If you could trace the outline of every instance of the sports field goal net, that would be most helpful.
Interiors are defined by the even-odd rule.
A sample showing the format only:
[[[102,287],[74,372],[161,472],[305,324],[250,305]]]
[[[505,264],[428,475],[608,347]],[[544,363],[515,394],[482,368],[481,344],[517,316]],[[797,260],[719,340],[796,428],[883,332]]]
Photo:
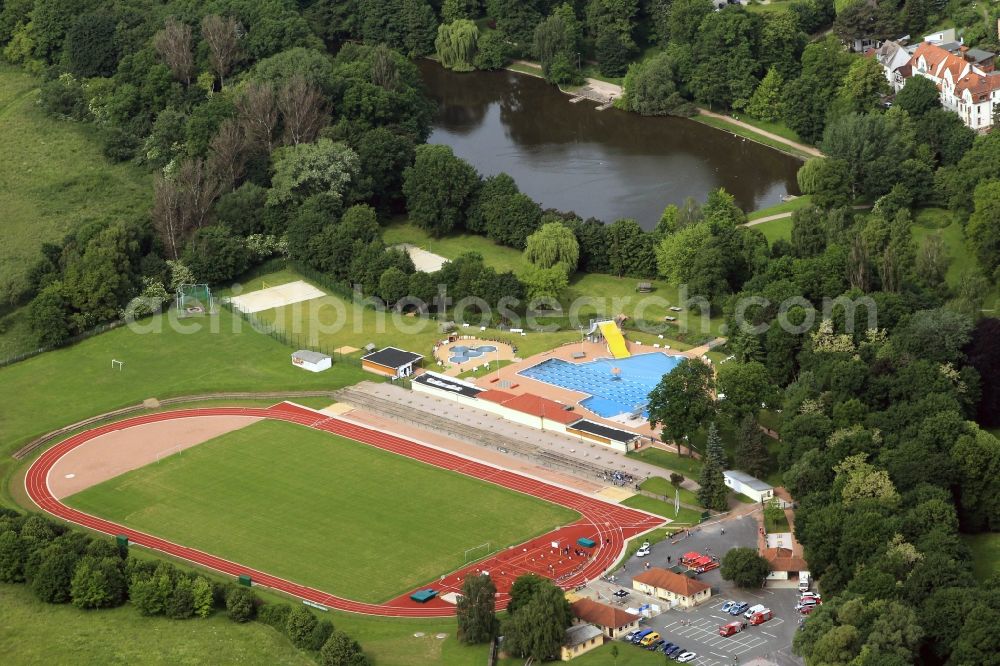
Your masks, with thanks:
[[[493,553],[492,542],[485,542],[485,543],[469,548],[464,551],[464,562],[467,563],[482,559]]]
[[[182,284],[178,286],[176,297],[176,305],[179,316],[183,317],[216,314],[216,303],[208,284],[201,284]]]

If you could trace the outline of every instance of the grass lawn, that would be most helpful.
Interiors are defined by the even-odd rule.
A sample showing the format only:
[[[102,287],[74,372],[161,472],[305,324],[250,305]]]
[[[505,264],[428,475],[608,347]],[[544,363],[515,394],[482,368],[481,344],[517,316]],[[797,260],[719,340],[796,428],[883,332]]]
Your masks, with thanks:
[[[937,208],[924,208],[917,212],[912,229],[914,241],[918,249],[926,237],[937,234],[942,238],[947,249],[951,261],[946,276],[946,281],[953,289],[959,285],[965,271],[975,268],[978,263],[974,255],[970,252],[964,236],[964,231],[961,224],[949,210]]]
[[[773,206],[748,213],[746,218],[750,221],[782,213],[790,212],[807,207],[811,204],[811,195],[803,195],[784,201]]]
[[[973,555],[973,568],[975,576],[979,579],[985,579],[1000,572],[1000,533],[984,533],[973,535],[963,535],[963,538],[972,551]]]
[[[786,533],[790,531],[790,527],[786,516],[782,513],[781,519],[776,521],[770,521],[765,515],[765,528],[768,533]]]
[[[773,245],[777,240],[782,239],[790,242],[792,230],[792,217],[786,217],[761,223],[752,227],[763,233],[769,245]]]
[[[107,481],[66,499],[67,505],[308,585],[350,598],[367,601],[384,601],[464,564],[465,549],[491,540],[496,548],[510,545],[576,519],[576,513],[548,503],[323,432],[288,423],[264,421],[233,432],[179,454]]]
[[[479,370],[470,370],[459,374],[457,378],[464,379],[482,377],[491,373],[495,372],[499,369],[511,364],[513,362],[509,360],[502,360],[498,361],[492,361],[485,365],[481,366]]]
[[[672,502],[676,491],[679,491],[680,501],[691,505],[700,506],[697,496],[694,492],[682,487],[676,487],[671,484],[668,479],[661,477],[650,477],[640,484],[640,488],[645,491],[669,498]]]
[[[676,516],[673,502],[668,503],[641,495],[635,495],[621,502],[622,505],[656,514],[675,522],[685,524],[696,524],[700,522],[701,512],[681,507]]]
[[[629,457],[633,457],[668,470],[678,472],[689,478],[697,479],[701,466],[700,460],[686,456],[680,456],[675,453],[658,448],[646,447],[639,451],[627,453]]]
[[[0,584],[0,648],[4,663],[9,666],[58,664],[97,665],[132,663],[172,665],[209,663],[306,665],[316,663],[276,631],[260,623],[235,624],[220,612],[207,619],[173,620],[162,617],[142,617],[132,606],[96,611],[81,611],[69,605],[52,605],[39,602],[25,585]]]
[[[49,118],[36,104],[38,80],[19,68],[0,64],[0,133],[4,138],[4,153],[0,165],[0,206],[4,241],[0,246],[0,301],[5,302],[11,293],[19,293],[25,286],[26,272],[37,258],[42,243],[58,241],[69,231],[93,221],[131,217],[149,210],[152,200],[152,178],[142,170],[130,164],[113,164],[103,157],[96,129],[87,125]]]
[[[32,438],[56,428],[109,410],[138,403],[145,399],[219,391],[330,390],[375,377],[347,364],[337,364],[331,371],[310,374],[290,365],[291,350],[223,310],[213,318],[184,320],[183,326],[199,325],[201,330],[183,331],[170,325],[167,315],[142,321],[142,325],[160,332],[137,333],[125,326],[62,349],[51,351],[0,370],[0,453],[5,455]],[[125,360],[124,371],[110,370],[111,358]]]

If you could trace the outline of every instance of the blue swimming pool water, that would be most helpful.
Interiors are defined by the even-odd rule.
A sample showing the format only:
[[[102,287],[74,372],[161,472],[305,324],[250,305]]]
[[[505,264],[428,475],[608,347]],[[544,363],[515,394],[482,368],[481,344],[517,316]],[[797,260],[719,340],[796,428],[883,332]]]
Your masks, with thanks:
[[[681,357],[672,356],[659,352],[634,355],[624,359],[598,359],[590,362],[578,364],[559,359],[550,359],[519,372],[523,376],[587,394],[592,396],[581,401],[581,405],[599,415],[608,418],[632,411],[648,403],[648,395],[664,375],[670,372],[682,361]],[[621,369],[617,380],[612,372],[613,368]]]
[[[491,345],[487,345],[475,347],[470,347],[463,345],[454,345],[448,349],[453,354],[449,359],[450,362],[460,364],[475,358],[480,357],[487,353],[495,352],[497,348]]]

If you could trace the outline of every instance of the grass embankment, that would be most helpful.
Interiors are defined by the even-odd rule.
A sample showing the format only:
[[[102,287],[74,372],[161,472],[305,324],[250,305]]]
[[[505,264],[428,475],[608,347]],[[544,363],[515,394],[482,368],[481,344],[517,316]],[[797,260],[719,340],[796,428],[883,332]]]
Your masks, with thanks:
[[[691,120],[740,136],[804,160],[810,159],[812,156],[792,146],[730,122],[724,119],[702,115],[692,116]]]
[[[42,243],[59,241],[70,231],[92,222],[130,218],[148,210],[152,202],[152,181],[149,174],[131,164],[113,164],[103,157],[96,129],[88,125],[49,118],[36,103],[39,80],[19,68],[0,64],[0,133],[3,137],[4,154],[0,164],[0,209],[2,217],[3,242],[0,246],[0,303],[7,303],[11,295],[21,294],[26,286],[27,272],[37,259]],[[30,349],[33,339],[21,313],[13,315],[7,326],[0,326],[0,359]]]
[[[158,665],[214,663],[307,665],[315,663],[275,630],[258,623],[235,624],[219,612],[210,618],[180,621],[157,617],[143,617],[131,606],[99,611],[82,611],[68,605],[52,605],[39,602],[25,585],[0,584],[0,625],[5,629],[0,634],[0,653],[8,666],[61,664],[98,665],[117,663],[137,663]]]
[[[641,483],[640,488],[645,491],[661,496],[666,497],[668,501],[672,501],[675,496],[675,493],[679,493],[679,498],[681,502],[695,506],[701,506],[696,494],[688,489],[681,487],[676,487],[665,478],[653,476],[648,478]]]
[[[337,436],[288,423],[265,421],[223,435],[189,450],[99,484],[65,500],[68,505],[270,573],[352,599],[376,602],[391,598],[464,564],[464,549],[488,541],[501,548],[578,518],[572,511],[465,476],[437,468]]]
[[[621,502],[622,505],[656,514],[679,524],[690,525],[697,524],[700,520],[701,512],[681,507],[676,514],[673,502],[666,502],[642,495],[636,495]]]
[[[781,202],[775,205],[748,213],[747,216],[748,221],[752,221],[779,214],[793,212],[799,209],[808,207],[811,203],[811,195],[801,195]],[[761,228],[762,224],[757,227]]]

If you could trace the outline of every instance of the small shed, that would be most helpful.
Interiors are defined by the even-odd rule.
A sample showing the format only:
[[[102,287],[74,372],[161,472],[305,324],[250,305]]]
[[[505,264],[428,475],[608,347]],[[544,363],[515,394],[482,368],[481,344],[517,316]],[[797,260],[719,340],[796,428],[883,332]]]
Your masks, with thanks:
[[[774,490],[771,485],[744,472],[735,470],[728,470],[723,472],[724,480],[725,485],[734,491],[749,497],[757,502],[763,502],[771,499],[774,495]]]
[[[562,661],[569,661],[603,645],[604,641],[604,634],[600,629],[589,623],[573,625],[566,630],[560,656]]]
[[[637,283],[636,291],[640,293],[648,293],[653,290],[652,283],[648,281],[641,281]]]
[[[332,360],[330,356],[322,353],[309,350],[298,350],[291,354],[292,364],[296,366],[312,372],[320,372],[331,368]]]
[[[422,355],[392,347],[387,347],[363,356],[361,360],[363,369],[385,376],[396,379],[412,375],[415,366],[423,359]]]

